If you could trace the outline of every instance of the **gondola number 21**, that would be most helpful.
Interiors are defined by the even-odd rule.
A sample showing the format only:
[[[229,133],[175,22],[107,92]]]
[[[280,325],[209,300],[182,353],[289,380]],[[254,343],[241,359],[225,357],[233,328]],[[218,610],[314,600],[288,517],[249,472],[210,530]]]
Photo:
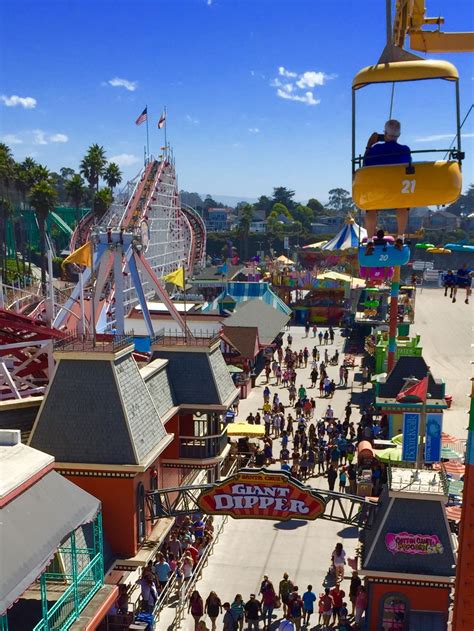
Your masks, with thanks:
[[[411,180],[406,179],[402,181],[402,185],[401,192],[403,194],[415,193],[416,181],[415,179]]]

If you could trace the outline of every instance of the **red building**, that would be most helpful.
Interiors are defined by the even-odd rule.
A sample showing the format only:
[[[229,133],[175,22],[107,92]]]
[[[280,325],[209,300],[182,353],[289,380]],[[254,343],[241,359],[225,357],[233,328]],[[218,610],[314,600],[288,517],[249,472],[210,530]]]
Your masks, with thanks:
[[[371,528],[363,530],[363,552],[361,573],[365,576],[369,600],[367,615],[367,628],[373,631],[408,631],[412,629],[429,629],[433,631],[444,631],[447,627],[451,588],[454,584],[455,566],[453,539],[445,513],[445,504],[447,500],[447,481],[438,473],[428,470],[394,469],[390,471],[389,481],[380,498],[375,521]]]

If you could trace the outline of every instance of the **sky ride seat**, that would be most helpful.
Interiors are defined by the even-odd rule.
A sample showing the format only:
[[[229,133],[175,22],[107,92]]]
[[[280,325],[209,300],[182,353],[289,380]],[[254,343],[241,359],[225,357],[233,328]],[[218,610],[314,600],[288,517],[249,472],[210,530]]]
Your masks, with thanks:
[[[358,72],[352,81],[352,164],[353,176],[352,197],[358,207],[366,211],[436,205],[446,205],[456,202],[462,190],[461,162],[464,157],[461,148],[459,90],[459,76],[456,67],[449,62],[436,60],[416,60],[412,61],[393,62],[366,67]],[[456,138],[455,147],[446,149],[412,150],[410,154],[411,160],[409,164],[364,165],[364,157],[356,154],[356,95],[359,90],[371,84],[393,83],[426,80],[440,79],[452,82],[455,87],[456,111]],[[443,153],[443,160],[413,162],[415,154],[434,153]]]
[[[367,247],[366,243],[360,246],[358,254],[358,260],[360,265],[366,267],[390,267],[406,265],[410,259],[410,248],[404,244],[400,250],[396,246],[389,243],[381,244],[374,243],[372,254],[366,254]]]
[[[364,166],[355,171],[352,188],[352,196],[355,204],[364,211],[416,207],[432,205],[447,205],[455,202],[461,194],[462,182],[461,172],[459,162],[452,160],[445,161],[441,161],[390,165]]]

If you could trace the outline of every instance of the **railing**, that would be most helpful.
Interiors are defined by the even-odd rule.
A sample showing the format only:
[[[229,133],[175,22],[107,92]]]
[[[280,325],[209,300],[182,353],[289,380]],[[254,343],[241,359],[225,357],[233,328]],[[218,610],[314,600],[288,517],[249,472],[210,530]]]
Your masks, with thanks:
[[[109,336],[105,339],[98,339],[94,340],[88,337],[82,337],[76,333],[58,341],[54,342],[54,350],[65,352],[75,352],[80,351],[95,352],[99,353],[104,352],[110,353],[119,351],[134,344],[133,331],[123,335],[114,335]]]
[[[226,432],[225,434],[204,437],[188,436],[184,436],[180,437],[180,445],[179,454],[181,458],[191,458],[200,459],[211,458],[219,456],[228,444],[228,438]]]
[[[152,345],[172,346],[179,345],[202,346],[209,347],[220,341],[220,336],[213,334],[206,330],[192,330],[191,333],[193,337],[190,339],[185,337],[182,332],[170,329],[166,330],[162,328],[151,340]]]
[[[42,620],[34,627],[33,631],[65,631],[70,627],[87,605],[95,594],[101,587],[103,583],[101,554],[97,554],[94,558],[78,575],[75,582],[72,575],[43,574],[41,581],[45,581],[51,578],[58,580],[59,575],[64,580],[72,582],[69,586],[47,613],[46,618]]]

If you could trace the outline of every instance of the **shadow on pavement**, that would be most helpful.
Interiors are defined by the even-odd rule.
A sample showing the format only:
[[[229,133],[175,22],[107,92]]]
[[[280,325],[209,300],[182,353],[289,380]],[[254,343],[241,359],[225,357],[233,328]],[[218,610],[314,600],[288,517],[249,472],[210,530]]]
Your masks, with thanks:
[[[294,530],[303,526],[307,526],[308,522],[303,520],[291,520],[287,521],[281,521],[275,524],[274,523],[274,528],[280,529],[283,530]]]
[[[348,526],[337,532],[338,536],[346,538],[358,538],[359,534],[359,529],[355,526]]]

